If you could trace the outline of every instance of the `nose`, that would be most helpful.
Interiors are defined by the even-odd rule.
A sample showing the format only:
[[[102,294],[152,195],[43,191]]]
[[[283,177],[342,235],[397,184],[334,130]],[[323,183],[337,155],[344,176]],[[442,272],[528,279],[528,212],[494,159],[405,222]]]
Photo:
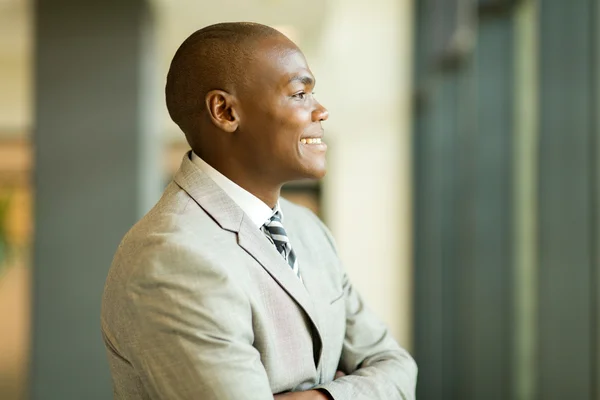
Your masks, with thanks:
[[[315,109],[312,114],[312,118],[314,122],[321,121],[325,121],[329,118],[329,114],[328,110],[319,103],[317,103],[317,107]]]

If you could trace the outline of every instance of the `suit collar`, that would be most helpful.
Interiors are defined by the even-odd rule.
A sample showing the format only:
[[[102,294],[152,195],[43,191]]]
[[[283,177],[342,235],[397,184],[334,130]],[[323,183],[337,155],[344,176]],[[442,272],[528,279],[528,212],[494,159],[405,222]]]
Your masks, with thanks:
[[[244,213],[238,205],[207,175],[194,165],[190,158],[191,151],[184,156],[180,167],[175,175],[174,180],[181,188],[187,192],[198,205],[202,208],[219,224],[221,228],[229,231],[238,232],[241,224]]]
[[[270,219],[273,214],[273,210],[265,203],[257,197],[231,180],[191,151],[190,158],[193,164],[197,167],[217,184],[244,212],[259,229],[264,223]]]

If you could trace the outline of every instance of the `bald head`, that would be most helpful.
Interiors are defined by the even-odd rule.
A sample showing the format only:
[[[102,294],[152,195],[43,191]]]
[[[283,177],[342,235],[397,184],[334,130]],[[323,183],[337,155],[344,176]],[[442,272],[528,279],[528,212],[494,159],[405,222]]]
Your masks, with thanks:
[[[167,107],[172,120],[179,125],[190,141],[190,136],[197,126],[195,122],[201,112],[205,110],[205,96],[209,91],[217,89],[234,94],[245,82],[244,69],[255,57],[256,45],[263,39],[276,36],[284,36],[279,31],[261,24],[236,22],[215,24],[196,31],[185,40],[176,52],[169,69],[165,91]]]
[[[314,96],[315,78],[302,51],[283,34],[267,26],[251,23],[223,23],[204,28],[191,35],[176,52],[167,77],[166,97],[169,113],[185,134],[193,152],[227,178],[273,207],[283,183],[298,179],[319,178],[325,174],[325,158],[326,144],[322,142],[323,130],[321,123],[328,118],[328,112]]]

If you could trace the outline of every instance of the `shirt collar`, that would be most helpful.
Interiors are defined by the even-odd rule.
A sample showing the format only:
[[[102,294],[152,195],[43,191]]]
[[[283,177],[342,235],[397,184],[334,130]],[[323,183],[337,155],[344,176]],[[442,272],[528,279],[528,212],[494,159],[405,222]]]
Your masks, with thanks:
[[[273,210],[268,205],[258,198],[235,183],[207,163],[192,151],[192,162],[203,172],[207,175],[237,204],[257,227],[260,228],[271,218],[274,213],[281,210],[278,202]]]

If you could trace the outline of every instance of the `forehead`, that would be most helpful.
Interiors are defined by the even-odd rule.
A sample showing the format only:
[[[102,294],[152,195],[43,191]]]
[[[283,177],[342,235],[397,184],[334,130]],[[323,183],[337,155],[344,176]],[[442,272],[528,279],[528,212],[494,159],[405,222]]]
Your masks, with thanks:
[[[298,48],[298,47],[286,38],[282,36],[281,38],[278,37],[265,39],[258,44],[255,55],[252,62],[253,66],[251,73],[264,82],[268,82],[272,85],[274,84],[278,86],[287,85],[293,77],[301,75],[313,77],[304,55]]]

